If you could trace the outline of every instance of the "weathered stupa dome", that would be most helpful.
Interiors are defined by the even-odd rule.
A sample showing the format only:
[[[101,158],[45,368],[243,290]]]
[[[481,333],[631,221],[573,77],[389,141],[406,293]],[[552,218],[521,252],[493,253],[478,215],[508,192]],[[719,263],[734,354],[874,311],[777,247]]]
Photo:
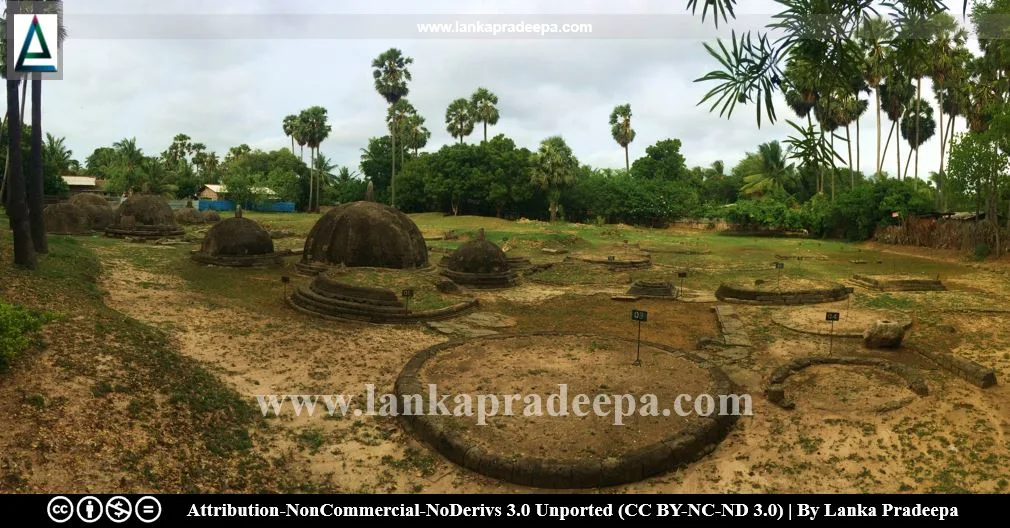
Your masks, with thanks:
[[[408,216],[391,207],[374,202],[360,201],[336,206],[320,218],[310,232],[305,243],[302,261],[297,266],[302,272],[314,274],[324,270],[329,266],[372,267],[403,269],[423,268],[428,266],[428,253],[426,244],[418,227]]]
[[[43,212],[43,219],[46,232],[53,234],[72,235],[89,234],[91,230],[86,211],[83,208],[71,203],[58,203],[47,206]]]
[[[278,262],[279,256],[275,251],[273,242],[268,232],[255,221],[244,218],[228,218],[209,229],[199,251],[192,253],[191,258],[199,263],[236,267],[247,267],[274,264]]]
[[[105,230],[110,224],[113,217],[113,211],[107,199],[103,196],[90,193],[80,193],[73,195],[70,199],[70,203],[82,208],[87,215],[90,227],[94,230]]]
[[[135,195],[130,197],[119,206],[114,214],[112,223],[106,230],[106,234],[113,236],[125,236],[151,238],[182,235],[185,231],[176,224],[173,211],[164,197],[155,195]]]
[[[517,272],[512,269],[504,252],[496,245],[485,239],[483,228],[477,238],[465,243],[444,260],[445,267],[441,273],[457,283],[475,287],[492,288],[509,287],[515,284]]]

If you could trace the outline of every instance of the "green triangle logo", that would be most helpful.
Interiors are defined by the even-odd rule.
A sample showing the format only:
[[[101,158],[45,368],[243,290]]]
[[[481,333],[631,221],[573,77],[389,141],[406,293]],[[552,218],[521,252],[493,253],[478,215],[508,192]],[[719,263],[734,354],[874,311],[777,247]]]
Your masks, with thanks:
[[[24,65],[25,59],[51,59],[52,57],[40,24],[37,15],[33,15],[33,19],[26,37],[17,62],[15,67],[15,71],[22,72],[57,72],[56,65]],[[29,49],[33,39],[37,35],[41,50],[38,52],[30,52]]]

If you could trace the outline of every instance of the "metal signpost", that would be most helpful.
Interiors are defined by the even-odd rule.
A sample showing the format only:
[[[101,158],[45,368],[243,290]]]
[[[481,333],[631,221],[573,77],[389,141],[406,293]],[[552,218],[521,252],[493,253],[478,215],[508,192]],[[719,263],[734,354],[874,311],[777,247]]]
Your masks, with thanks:
[[[841,320],[839,312],[826,312],[826,321],[829,321],[831,324],[831,328],[829,336],[829,355],[831,355],[833,347],[833,332],[834,322]]]
[[[405,305],[405,313],[409,314],[409,304],[410,300],[414,295],[414,291],[412,288],[402,289],[401,295],[404,299]]]
[[[683,292],[684,279],[687,277],[687,272],[683,271],[679,272],[678,271],[678,276],[680,279],[680,288],[678,291],[677,297],[678,297],[682,296]]]
[[[777,286],[780,290],[781,288],[781,274],[783,268],[784,270],[784,263],[782,262],[775,262],[774,264],[777,271]]]
[[[634,309],[632,311],[632,320],[638,322],[638,338],[636,355],[636,359],[633,363],[634,366],[641,366],[640,354],[641,332],[641,327],[642,323],[647,321],[648,312],[640,310]]]

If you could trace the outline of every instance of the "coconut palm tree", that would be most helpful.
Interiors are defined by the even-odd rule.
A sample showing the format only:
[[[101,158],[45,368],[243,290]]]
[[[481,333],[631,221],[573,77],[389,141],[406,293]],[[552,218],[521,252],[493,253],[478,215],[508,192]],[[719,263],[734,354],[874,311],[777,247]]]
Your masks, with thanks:
[[[468,99],[460,98],[453,101],[448,107],[446,113],[445,122],[447,126],[447,130],[453,138],[458,138],[462,145],[464,137],[472,133],[475,125],[474,110]]]
[[[498,97],[487,89],[483,87],[479,87],[472,96],[470,102],[473,109],[474,116],[474,120],[483,124],[483,141],[487,141],[487,125],[494,125],[498,122],[500,115],[497,107],[498,101]]]
[[[864,80],[869,88],[874,90],[876,117],[876,172],[880,173],[882,160],[881,92],[879,87],[887,73],[891,60],[890,56],[891,50],[889,43],[893,38],[894,34],[893,26],[888,19],[881,17],[874,17],[865,19],[857,35],[858,40],[863,53],[862,71]]]
[[[756,171],[744,175],[744,184],[741,188],[742,194],[749,196],[759,196],[775,192],[788,192],[787,188],[793,185],[795,178],[794,165],[787,162],[788,157],[777,140],[759,145],[758,153],[760,164]]]
[[[373,76],[377,93],[384,98],[388,105],[392,105],[410,93],[406,83],[413,79],[407,66],[413,63],[413,58],[404,56],[400,50],[395,48],[391,48],[372,60]],[[390,128],[392,146],[391,151],[391,203],[395,208],[396,204],[395,168],[396,154],[396,129]]]
[[[575,182],[578,172],[579,164],[572,151],[561,136],[552,136],[542,141],[536,155],[532,177],[532,181],[548,193],[550,222],[557,221],[558,207],[563,189]]]
[[[613,139],[625,150],[626,166],[626,171],[630,171],[629,150],[630,143],[634,140],[636,133],[631,126],[631,118],[632,116],[630,104],[625,104],[616,106],[611,113],[609,118],[609,122]]]
[[[293,155],[294,149],[295,140],[294,135],[297,124],[297,119],[298,119],[296,115],[288,115],[283,119],[282,124],[282,128],[285,135],[290,138],[291,144],[291,151]]]

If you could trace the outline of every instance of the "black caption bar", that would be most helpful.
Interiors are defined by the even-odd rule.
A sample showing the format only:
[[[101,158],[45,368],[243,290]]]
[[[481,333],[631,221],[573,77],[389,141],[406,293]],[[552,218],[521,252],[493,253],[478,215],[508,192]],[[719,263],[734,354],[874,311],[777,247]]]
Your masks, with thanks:
[[[633,521],[687,521],[710,522],[714,520],[757,519],[772,521],[857,521],[862,519],[972,521],[986,519],[1001,506],[1003,498],[997,495],[628,495],[592,494],[588,495],[525,495],[54,495],[0,496],[0,507],[22,514],[30,526],[215,526],[334,526],[343,519],[495,519],[584,520],[588,518]]]

